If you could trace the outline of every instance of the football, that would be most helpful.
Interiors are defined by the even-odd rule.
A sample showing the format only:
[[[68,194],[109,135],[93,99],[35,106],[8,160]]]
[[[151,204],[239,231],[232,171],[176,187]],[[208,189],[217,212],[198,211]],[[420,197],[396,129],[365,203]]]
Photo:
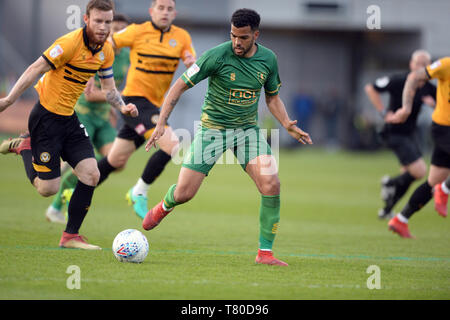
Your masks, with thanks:
[[[149,249],[149,245],[147,239],[144,234],[139,231],[135,229],[128,229],[122,231],[118,233],[113,242],[112,250],[117,260],[121,262],[125,262],[142,263],[147,256]]]

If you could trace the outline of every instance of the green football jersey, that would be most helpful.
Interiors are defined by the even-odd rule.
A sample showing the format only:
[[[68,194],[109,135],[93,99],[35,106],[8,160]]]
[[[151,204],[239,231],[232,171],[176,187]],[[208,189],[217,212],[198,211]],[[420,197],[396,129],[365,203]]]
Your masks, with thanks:
[[[78,100],[74,110],[79,114],[91,114],[106,120],[109,118],[109,113],[111,107],[109,103],[103,102],[91,102],[87,101],[84,92]],[[125,80],[130,62],[129,61],[129,49],[124,47],[115,57],[113,67],[113,71],[115,83],[117,87],[120,87],[124,80]],[[95,85],[100,89],[100,81],[96,73],[95,80]]]
[[[239,57],[233,53],[231,40],[205,52],[180,78],[190,87],[191,87],[208,77],[208,89],[204,101],[201,118],[202,126],[207,128],[222,129],[244,128],[257,125],[257,115],[258,103],[263,86],[266,95],[277,95],[281,84],[278,72],[277,58],[273,51],[257,43],[257,52],[251,58]]]

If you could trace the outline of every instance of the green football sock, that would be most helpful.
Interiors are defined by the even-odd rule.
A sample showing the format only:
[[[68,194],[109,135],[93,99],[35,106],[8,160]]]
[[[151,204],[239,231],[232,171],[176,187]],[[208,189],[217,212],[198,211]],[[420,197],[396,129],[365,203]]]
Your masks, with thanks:
[[[261,195],[260,220],[260,226],[259,249],[272,250],[273,243],[278,229],[280,218],[280,195],[270,196]]]
[[[167,192],[164,198],[164,204],[165,208],[169,210],[173,208],[177,205],[180,204],[176,202],[174,198],[174,193],[176,186],[176,184],[175,184],[171,186]]]
[[[63,206],[62,198],[62,194],[65,189],[68,189],[75,188],[76,185],[78,180],[76,176],[76,175],[73,174],[72,170],[67,170],[63,175],[61,179],[61,182],[60,187],[56,195],[54,196],[52,204],[53,207],[58,210],[61,210]]]

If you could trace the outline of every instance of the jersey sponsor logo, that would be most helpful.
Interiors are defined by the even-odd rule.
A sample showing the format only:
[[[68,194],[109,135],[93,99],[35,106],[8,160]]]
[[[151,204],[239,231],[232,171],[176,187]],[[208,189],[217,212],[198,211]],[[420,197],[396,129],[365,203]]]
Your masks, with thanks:
[[[49,153],[47,152],[42,152],[40,155],[40,160],[44,163],[48,163],[50,161],[51,157]]]
[[[234,105],[242,106],[246,106],[251,105],[257,102],[259,96],[258,94],[260,90],[248,89],[230,89],[229,95],[229,99],[228,103]]]
[[[433,70],[441,66],[441,62],[442,61],[438,60],[436,61],[430,65],[430,70]]]
[[[379,88],[383,88],[387,86],[388,85],[390,81],[389,77],[385,76],[386,77],[378,78],[375,83]]]
[[[199,66],[195,63],[186,71],[186,74],[189,79],[190,78],[199,72],[200,70]]]
[[[63,53],[63,51],[62,47],[58,44],[49,52],[50,56],[50,57],[55,58],[59,56]]]
[[[174,39],[170,39],[169,41],[169,45],[172,47],[176,47],[177,45],[177,41]]]

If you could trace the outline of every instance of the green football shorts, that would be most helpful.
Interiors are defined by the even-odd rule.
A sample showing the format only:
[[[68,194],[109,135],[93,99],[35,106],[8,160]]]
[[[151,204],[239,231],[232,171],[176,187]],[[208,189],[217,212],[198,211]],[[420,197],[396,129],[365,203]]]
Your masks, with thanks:
[[[182,166],[201,173],[208,175],[210,171],[216,163],[221,164],[236,164],[236,159],[238,164],[245,170],[248,163],[252,160],[261,155],[271,155],[272,151],[265,137],[261,132],[259,127],[255,126],[244,129],[228,129],[224,130],[214,129],[210,129],[200,126],[195,135],[193,142],[191,143],[190,148],[184,158]],[[218,163],[219,158],[229,149],[234,153],[235,158],[231,159],[225,155]]]
[[[94,116],[91,114],[85,114],[87,115],[77,113],[79,120],[85,127],[87,133],[92,143],[96,150],[100,150],[103,146],[113,142],[116,136],[116,130],[112,126],[110,122],[98,116]]]

